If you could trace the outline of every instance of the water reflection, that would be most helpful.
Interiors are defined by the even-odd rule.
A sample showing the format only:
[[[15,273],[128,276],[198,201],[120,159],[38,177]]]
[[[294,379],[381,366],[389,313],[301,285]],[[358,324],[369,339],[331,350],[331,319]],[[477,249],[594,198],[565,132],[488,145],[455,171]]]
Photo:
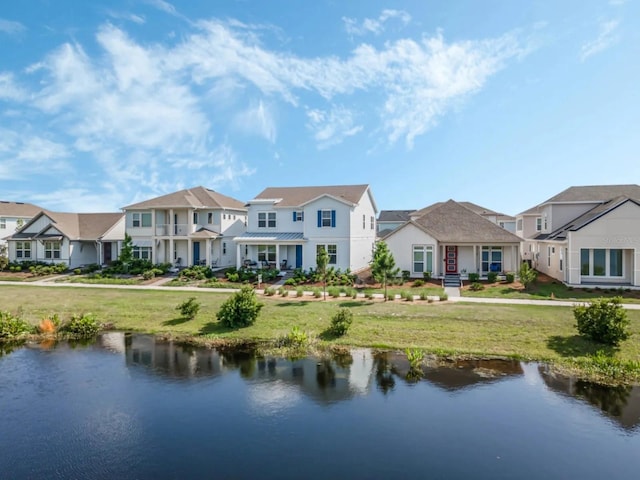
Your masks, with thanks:
[[[640,387],[623,386],[611,387],[578,380],[573,378],[556,374],[546,366],[540,365],[538,370],[547,387],[558,393],[583,400],[603,413],[626,430],[635,430],[640,424]]]
[[[98,337],[97,346],[118,354],[122,354],[128,367],[140,367],[152,374],[177,379],[190,379],[219,376],[229,371],[236,371],[249,383],[254,403],[274,412],[296,402],[300,394],[320,404],[327,405],[368,394],[373,386],[386,395],[395,392],[398,382],[411,385],[420,382],[426,382],[446,392],[453,393],[522,376],[524,372],[520,362],[511,360],[488,360],[466,359],[445,361],[434,358],[427,359],[419,369],[412,369],[405,355],[398,352],[373,352],[368,349],[356,349],[318,358],[314,357],[293,360],[257,355],[255,351],[197,348],[158,339],[153,336],[114,332],[110,332]],[[548,367],[541,365],[537,371],[548,388],[559,393],[584,400],[626,429],[634,429],[640,425],[640,387],[608,387],[554,374]],[[48,344],[46,348],[56,347]]]

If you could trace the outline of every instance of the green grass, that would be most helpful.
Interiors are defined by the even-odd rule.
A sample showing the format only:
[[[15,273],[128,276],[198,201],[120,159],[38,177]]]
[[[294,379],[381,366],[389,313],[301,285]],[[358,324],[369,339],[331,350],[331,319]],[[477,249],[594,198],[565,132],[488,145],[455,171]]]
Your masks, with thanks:
[[[485,285],[484,290],[472,291],[465,289],[461,291],[461,296],[466,297],[501,298],[550,300],[551,299],[569,301],[573,300],[580,301],[604,297],[608,298],[619,296],[623,297],[623,303],[640,303],[640,291],[627,291],[623,289],[615,288],[606,289],[594,288],[571,288],[559,283],[541,283],[531,286],[528,292],[517,288],[512,284]]]
[[[636,365],[640,358],[640,311],[628,311],[632,335],[618,350],[604,348],[577,335],[572,309],[568,307],[517,305],[490,305],[413,302],[388,302],[346,299],[325,301],[306,298],[260,297],[265,305],[256,324],[243,329],[231,330],[220,326],[214,317],[220,306],[231,294],[198,291],[105,289],[45,287],[32,287],[24,285],[1,285],[0,310],[19,312],[24,319],[36,325],[46,315],[56,313],[64,320],[73,314],[94,313],[100,322],[111,322],[117,329],[181,336],[196,336],[200,338],[254,341],[271,341],[286,335],[294,325],[318,338],[329,327],[331,317],[339,307],[351,308],[355,319],[347,335],[322,342],[328,344],[399,349],[411,348],[448,355],[496,356],[531,360],[548,361],[590,375],[594,362],[589,359],[600,351],[626,365]],[[193,296],[202,308],[194,320],[181,319],[174,307]],[[624,381],[640,382],[639,369]]]
[[[70,283],[93,284],[118,285],[139,285],[144,281],[140,278],[91,278],[79,276],[70,276],[56,281],[59,283]]]

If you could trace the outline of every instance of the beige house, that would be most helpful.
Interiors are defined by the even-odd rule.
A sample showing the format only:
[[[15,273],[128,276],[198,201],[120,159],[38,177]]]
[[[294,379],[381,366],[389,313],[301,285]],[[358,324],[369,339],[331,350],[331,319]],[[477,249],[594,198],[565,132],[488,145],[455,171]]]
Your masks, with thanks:
[[[518,271],[520,263],[519,248],[521,239],[509,232],[492,221],[476,213],[462,204],[453,200],[435,204],[413,213],[409,221],[383,238],[393,255],[397,265],[400,269],[409,271],[412,277],[422,277],[424,272],[431,272],[432,276],[438,278],[447,275],[465,278],[471,273],[477,273],[484,277],[490,272],[502,273]]]
[[[640,185],[602,185],[572,187],[547,200],[533,209],[537,229],[539,224],[539,232],[525,240],[532,245],[531,259],[534,268],[569,285],[579,286],[594,285],[623,287],[628,286],[635,287],[640,286]]]
[[[132,237],[135,258],[149,259],[152,263],[170,263],[180,266],[202,265],[217,266],[230,266],[235,264],[236,254],[236,245],[233,238],[246,230],[247,210],[242,202],[209,189],[201,186],[179,191],[127,206],[123,208],[126,216],[126,233]]]
[[[8,238],[9,261],[14,262],[33,261],[51,263],[66,263],[71,269],[90,264],[107,264],[118,257],[121,243],[124,239],[124,215],[120,213],[63,213],[42,211],[34,217],[14,234]]]

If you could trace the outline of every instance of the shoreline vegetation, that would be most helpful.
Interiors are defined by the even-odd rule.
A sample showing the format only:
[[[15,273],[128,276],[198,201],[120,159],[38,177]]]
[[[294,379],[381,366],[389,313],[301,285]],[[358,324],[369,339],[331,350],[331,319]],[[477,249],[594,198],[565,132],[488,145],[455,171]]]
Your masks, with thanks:
[[[615,349],[589,341],[578,335],[571,307],[530,305],[468,304],[463,303],[404,301],[386,302],[364,298],[335,300],[301,297],[259,296],[264,305],[256,324],[238,329],[225,328],[216,320],[216,313],[231,293],[202,291],[152,290],[101,288],[60,288],[44,286],[31,288],[26,285],[0,285],[0,310],[10,312],[34,326],[54,314],[63,319],[90,313],[101,323],[110,329],[153,334],[164,339],[206,347],[255,346],[260,353],[286,356],[304,354],[299,350],[284,346],[283,340],[295,327],[310,340],[303,346],[305,350],[319,352],[352,347],[366,347],[383,350],[420,350],[427,355],[445,358],[505,358],[546,363],[559,372],[604,384],[640,384],[640,310],[628,310],[631,338]],[[347,307],[353,314],[353,324],[345,336],[335,338],[326,334],[332,316],[339,307]],[[194,319],[180,317],[175,307],[191,296],[202,306]],[[27,335],[24,339],[34,341],[52,338],[48,335]]]

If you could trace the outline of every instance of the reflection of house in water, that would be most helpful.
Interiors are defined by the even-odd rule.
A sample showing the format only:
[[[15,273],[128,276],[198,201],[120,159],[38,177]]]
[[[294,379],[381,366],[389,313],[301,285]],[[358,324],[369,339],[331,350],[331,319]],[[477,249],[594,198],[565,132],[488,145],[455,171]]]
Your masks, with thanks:
[[[438,387],[448,391],[454,391],[484,384],[493,383],[509,377],[523,375],[523,370],[519,361],[509,360],[491,359],[481,360],[462,359],[444,363],[440,361],[427,361],[417,373],[421,378]],[[409,362],[404,354],[393,352],[384,352],[376,355],[377,376],[379,387],[386,391],[385,385],[379,382],[384,381],[389,382],[389,378],[383,375],[382,371],[386,370],[403,379],[410,381],[416,381],[416,372],[411,370]]]
[[[625,429],[632,430],[640,425],[640,387],[623,386],[611,387],[578,380],[574,378],[558,375],[542,364],[538,369],[541,376],[547,386],[555,392],[585,400],[615,421]]]
[[[155,373],[176,378],[188,378],[219,375],[222,371],[222,359],[218,351],[202,348],[196,348],[156,339],[154,336],[125,334],[124,337],[126,366],[139,365],[147,367]]]

